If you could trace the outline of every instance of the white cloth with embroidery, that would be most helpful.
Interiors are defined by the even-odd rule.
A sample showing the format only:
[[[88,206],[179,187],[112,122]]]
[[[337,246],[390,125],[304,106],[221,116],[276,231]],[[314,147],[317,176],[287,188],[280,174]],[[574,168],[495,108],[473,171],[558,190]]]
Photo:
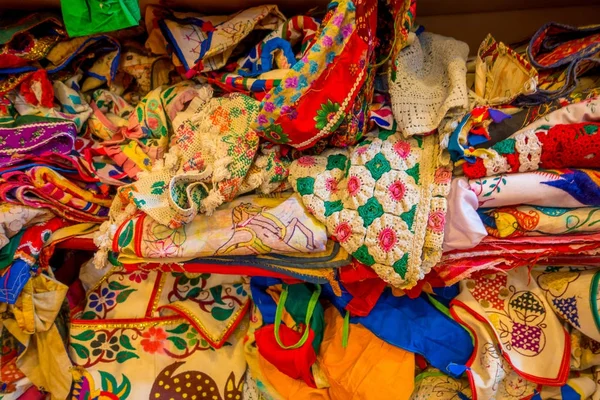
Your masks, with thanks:
[[[468,45],[455,39],[426,32],[416,36],[412,32],[408,39],[413,42],[401,51],[395,61],[396,71],[395,77],[390,76],[390,82],[389,89],[394,117],[397,122],[398,126],[405,136],[424,134],[438,128],[445,118],[458,119],[466,112],[469,104],[466,80],[466,61],[469,51]]]

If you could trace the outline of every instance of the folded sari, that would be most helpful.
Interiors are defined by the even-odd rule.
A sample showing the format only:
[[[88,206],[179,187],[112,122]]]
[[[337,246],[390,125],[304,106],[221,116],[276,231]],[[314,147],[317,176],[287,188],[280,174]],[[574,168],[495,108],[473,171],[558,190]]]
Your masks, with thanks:
[[[67,179],[52,169],[44,166],[35,166],[24,172],[17,171],[3,174],[4,182],[0,183],[0,197],[6,202],[35,207],[49,208],[58,215],[71,220],[81,222],[102,222],[108,215],[108,208],[112,202],[112,198],[100,192],[96,184],[86,184],[82,182]]]
[[[313,253],[325,250],[327,241],[325,227],[307,213],[298,196],[288,196],[277,198],[262,198],[258,196],[247,196],[239,198],[218,209],[212,216],[199,215],[188,224],[176,229],[172,229],[160,224],[145,214],[139,214],[121,224],[116,231],[112,243],[112,250],[119,253],[119,257],[150,260],[161,263],[183,262],[199,257],[256,255],[261,254]]]
[[[482,209],[478,211],[489,235],[500,238],[510,238],[522,236],[536,236],[557,235],[600,232],[600,207],[594,207],[578,208],[574,209],[534,206],[517,206],[515,207],[503,207],[491,209]]]
[[[594,265],[600,263],[600,234],[594,233],[585,235],[533,236],[526,236],[504,239],[494,238],[489,236],[485,238],[476,246],[470,249],[450,251],[444,254],[441,261],[435,267],[436,271],[441,279],[449,286],[469,277],[479,271],[503,272],[522,266],[528,266],[543,263],[547,265]]]
[[[518,205],[531,205],[549,207],[570,208],[595,207],[600,206],[600,172],[588,169],[559,169],[555,170],[544,170],[512,174],[504,174],[493,177],[487,177],[469,180],[469,186],[476,195],[479,202],[479,207],[498,207]]]
[[[461,165],[463,173],[469,178],[478,178],[506,173],[526,172],[541,169],[574,168],[600,168],[600,135],[598,131],[600,123],[590,122],[580,123],[555,125],[550,127],[541,127],[536,130],[525,131],[495,144],[489,149],[485,149],[473,163],[467,161]]]
[[[352,257],[336,242],[329,240],[324,251],[309,253],[266,254],[239,256],[221,256],[197,258],[181,263],[156,263],[157,259],[140,258],[124,255],[119,255],[118,260],[126,269],[131,270],[141,269],[146,270],[154,270],[198,273],[217,270],[221,273],[235,273],[251,275],[251,271],[264,271],[291,277],[303,281],[320,284],[329,283],[337,287],[334,281],[337,269],[352,264]]]

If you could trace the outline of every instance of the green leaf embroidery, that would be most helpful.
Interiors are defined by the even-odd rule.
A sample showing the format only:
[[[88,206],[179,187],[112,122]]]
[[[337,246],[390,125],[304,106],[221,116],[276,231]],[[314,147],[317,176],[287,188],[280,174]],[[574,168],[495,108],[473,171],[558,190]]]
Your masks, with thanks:
[[[87,311],[83,313],[80,318],[84,320],[92,320],[96,318],[96,314],[92,311]]]
[[[82,359],[86,359],[89,358],[89,351],[85,346],[78,344],[74,343],[71,343],[71,346],[75,351],[78,357]]]
[[[121,335],[119,340],[122,347],[129,350],[135,350],[135,349],[131,344],[130,339],[129,337],[125,335]]]
[[[137,114],[138,122],[141,122],[140,123],[144,121],[144,113],[142,108],[138,106],[137,111],[136,109]]]
[[[116,356],[116,360],[118,363],[122,363],[132,358],[138,358],[140,357],[136,354],[132,352],[126,351],[119,351]]]
[[[214,307],[211,311],[211,315],[216,319],[219,321],[224,321],[228,319],[232,314],[234,310],[233,308],[229,309]]]
[[[201,289],[197,287],[194,287],[187,293],[186,298],[196,298],[200,295],[201,291]]]
[[[127,225],[120,235],[119,234],[118,244],[120,248],[126,247],[132,241],[134,233],[134,224],[132,220],[127,223]]]
[[[175,334],[181,334],[187,332],[189,328],[189,326],[190,325],[183,323],[172,329],[168,329],[165,331]]]
[[[73,339],[81,341],[88,341],[92,340],[95,336],[95,332],[92,330],[87,330],[77,335],[71,336]]]
[[[181,350],[185,350],[186,348],[186,341],[183,339],[179,337],[173,336],[169,337],[168,336],[167,340],[171,341],[177,349]]]
[[[116,291],[123,290],[128,288],[129,287],[121,284],[116,281],[111,281],[108,286],[110,290]]]
[[[221,294],[222,290],[222,286],[218,286],[210,288],[210,291],[216,303],[224,305],[225,303],[223,302]]]
[[[129,290],[125,290],[118,294],[116,298],[117,302],[117,303],[121,303],[125,302],[130,295],[137,290],[135,289],[127,289]]]
[[[157,195],[161,195],[164,193],[165,189],[165,182],[163,181],[159,181],[154,183],[151,185],[151,193]]]

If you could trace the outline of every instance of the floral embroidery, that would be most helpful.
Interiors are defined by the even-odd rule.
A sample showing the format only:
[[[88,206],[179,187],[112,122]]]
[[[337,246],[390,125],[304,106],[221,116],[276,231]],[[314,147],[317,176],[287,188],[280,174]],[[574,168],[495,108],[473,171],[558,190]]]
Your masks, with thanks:
[[[117,336],[113,336],[107,341],[106,333],[100,333],[96,338],[96,339],[90,342],[90,347],[93,349],[91,353],[94,356],[100,356],[105,351],[107,358],[112,358],[120,349]]]
[[[323,104],[320,110],[317,111],[317,115],[314,119],[316,122],[316,129],[323,129],[329,122],[333,120],[337,113],[340,107],[339,104],[331,102],[331,100],[328,100],[327,103]],[[340,118],[332,130],[335,130],[340,123],[342,119]]]
[[[152,327],[141,335],[143,338],[140,343],[144,351],[151,354],[160,353],[164,352],[164,343],[167,337],[165,331],[161,328]]]
[[[116,303],[115,297],[116,297],[115,291],[114,293],[107,288],[102,288],[100,295],[96,293],[91,293],[89,297],[90,302],[89,303],[89,307],[94,309],[98,312],[102,311],[103,308],[109,308],[113,307]]]
[[[395,246],[397,242],[397,238],[395,233],[393,229],[389,228],[385,228],[378,234],[378,239],[380,247],[386,252],[388,252]]]
[[[434,232],[439,234],[443,233],[444,229],[445,221],[445,215],[443,212],[439,211],[434,211],[436,212],[431,213],[428,220],[428,228],[432,230]]]

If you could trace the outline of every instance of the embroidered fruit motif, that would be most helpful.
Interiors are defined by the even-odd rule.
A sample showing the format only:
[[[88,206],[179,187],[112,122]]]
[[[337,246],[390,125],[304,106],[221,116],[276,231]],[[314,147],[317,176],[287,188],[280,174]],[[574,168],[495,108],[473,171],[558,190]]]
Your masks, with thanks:
[[[150,399],[199,400],[241,400],[243,390],[244,376],[235,384],[235,376],[233,371],[229,376],[223,389],[223,397],[213,378],[205,373],[198,371],[188,371],[174,374],[178,367],[186,362],[177,362],[168,366],[161,371],[155,380],[149,397]]]

